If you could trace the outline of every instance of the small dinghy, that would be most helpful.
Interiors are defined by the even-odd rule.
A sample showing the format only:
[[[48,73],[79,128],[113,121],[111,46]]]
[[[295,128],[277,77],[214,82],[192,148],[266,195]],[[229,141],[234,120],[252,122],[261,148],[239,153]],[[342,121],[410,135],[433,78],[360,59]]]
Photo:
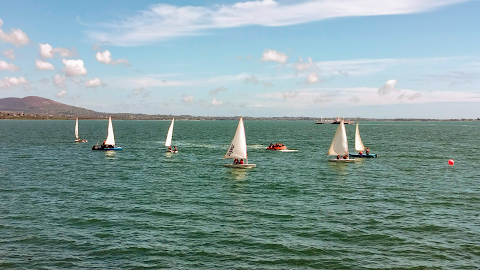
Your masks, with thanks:
[[[239,123],[235,134],[231,144],[227,152],[222,159],[230,159],[241,160],[241,161],[245,160],[245,163],[241,164],[242,163],[227,164],[223,165],[226,167],[235,168],[240,168],[244,169],[257,167],[255,164],[248,164],[247,148],[245,132],[243,121],[243,117],[240,117]]]
[[[171,148],[171,144],[173,132],[174,124],[174,118],[172,118],[172,120],[171,124],[167,133],[166,141],[165,142],[165,146],[168,147],[167,152],[174,153],[178,153],[178,151],[176,147],[173,149]]]
[[[274,143],[276,144],[271,143],[270,144],[266,149],[267,150],[287,150],[286,144],[285,146],[283,143]]]
[[[345,126],[343,121],[342,119],[337,129],[333,140],[329,150],[326,155],[333,155],[338,157],[335,159],[329,159],[329,162],[355,162],[355,159],[352,159],[348,158],[348,143],[346,133]],[[347,158],[342,158],[346,156]]]
[[[375,154],[363,154],[363,151],[365,151],[365,148],[360,136],[358,121],[356,125],[355,142],[355,150],[359,153],[357,154],[352,154],[348,155],[351,157],[366,158],[375,158],[378,156]]]
[[[85,139],[80,139],[79,136],[78,121],[78,117],[76,118],[75,133],[75,138],[76,136],[75,142],[82,142],[84,143],[89,142]]]
[[[92,150],[101,150],[105,151],[110,150],[122,150],[122,147],[116,146],[115,145],[115,140],[114,135],[112,121],[110,116],[109,118],[108,131],[107,138],[103,143],[102,145],[94,145],[92,148]]]

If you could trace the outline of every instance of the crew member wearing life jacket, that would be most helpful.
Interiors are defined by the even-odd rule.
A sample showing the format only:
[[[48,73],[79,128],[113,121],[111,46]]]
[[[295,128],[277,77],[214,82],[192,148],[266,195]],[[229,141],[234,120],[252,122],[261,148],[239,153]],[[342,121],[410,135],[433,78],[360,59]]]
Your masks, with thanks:
[[[369,155],[370,150],[369,149],[367,146],[366,151],[366,155]]]
[[[240,164],[244,164],[244,162],[242,158],[239,163]]]

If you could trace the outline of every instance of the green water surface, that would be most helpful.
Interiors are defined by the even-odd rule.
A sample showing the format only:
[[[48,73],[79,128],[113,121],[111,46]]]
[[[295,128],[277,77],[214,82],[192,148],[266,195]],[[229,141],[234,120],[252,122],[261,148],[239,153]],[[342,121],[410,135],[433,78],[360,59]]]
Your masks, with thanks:
[[[165,154],[164,142],[170,121],[117,121],[113,120],[116,142],[124,151],[114,152],[91,151],[91,146],[106,139],[107,121],[80,121],[80,137],[88,139],[89,143],[74,143],[74,121],[0,121],[0,267],[22,269],[149,269],[169,268],[174,269],[478,269],[480,262],[480,158],[480,122],[362,122],[360,127],[363,143],[380,157],[347,164],[330,163],[326,154],[336,129],[337,125],[316,125],[312,122],[245,121],[249,160],[258,167],[250,170],[238,170],[222,167],[231,160],[222,160],[236,129],[238,121],[176,121],[172,143],[180,149],[178,154]],[[281,142],[298,152],[283,153],[264,150],[272,142]],[[353,153],[354,125],[346,125],[350,148]],[[455,166],[448,166],[448,159],[455,159]]]

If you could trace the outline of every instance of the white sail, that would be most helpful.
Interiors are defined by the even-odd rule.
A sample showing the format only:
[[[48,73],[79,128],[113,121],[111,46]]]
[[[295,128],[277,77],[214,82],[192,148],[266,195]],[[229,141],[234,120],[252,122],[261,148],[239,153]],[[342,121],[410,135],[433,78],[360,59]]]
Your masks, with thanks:
[[[77,139],[79,139],[78,132],[78,118],[76,118],[75,133],[76,140]]]
[[[174,122],[174,118],[173,118],[170,126],[168,131],[165,143],[165,146],[170,147],[171,145],[172,138],[173,132]]]
[[[333,140],[329,150],[327,154],[330,155],[338,155],[342,156],[344,155],[348,155],[348,144],[347,139],[346,132],[343,120],[342,119],[337,129]]]
[[[355,142],[355,150],[358,151],[364,151],[365,149],[365,148],[362,141],[360,136],[358,123],[358,121],[356,125]]]
[[[235,135],[229,148],[223,159],[247,159],[247,149],[245,131],[243,121],[243,117],[240,117],[240,118]]]
[[[105,142],[105,145],[111,145],[115,146],[115,142],[113,128],[111,117],[109,117],[108,132],[107,138]]]

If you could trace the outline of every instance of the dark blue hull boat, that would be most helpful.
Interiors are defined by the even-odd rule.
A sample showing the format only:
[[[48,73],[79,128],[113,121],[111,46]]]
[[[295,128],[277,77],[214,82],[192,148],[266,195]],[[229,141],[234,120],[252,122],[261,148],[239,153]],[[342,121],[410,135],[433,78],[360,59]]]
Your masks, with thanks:
[[[357,154],[349,154],[350,157],[366,158],[375,158],[378,156],[375,154],[367,154],[369,155],[361,154],[363,155]]]

